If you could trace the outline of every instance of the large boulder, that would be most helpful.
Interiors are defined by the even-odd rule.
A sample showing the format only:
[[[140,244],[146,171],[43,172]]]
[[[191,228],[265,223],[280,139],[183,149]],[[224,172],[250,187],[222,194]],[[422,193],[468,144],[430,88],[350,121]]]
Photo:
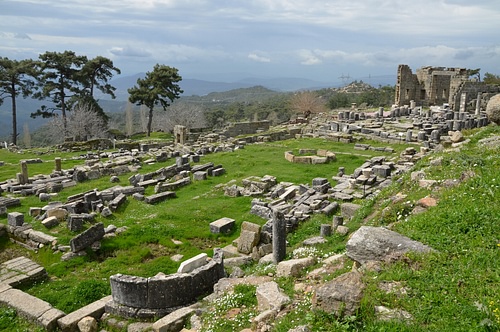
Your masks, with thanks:
[[[489,120],[494,123],[498,125],[500,125],[500,94],[498,94],[489,99],[486,109],[486,113]]]
[[[362,299],[365,286],[362,281],[362,277],[359,272],[353,271],[344,274],[324,284],[316,289],[312,299],[313,308],[322,310],[328,313],[332,313],[339,317],[354,315],[359,307]]]
[[[417,241],[412,240],[400,234],[382,227],[362,226],[350,238],[346,245],[346,255],[350,258],[362,264],[372,261],[389,261],[394,259],[398,259],[401,255],[411,251],[416,252],[429,252],[434,250],[432,248]]]
[[[272,310],[279,312],[290,302],[290,298],[281,290],[276,282],[270,281],[271,282],[266,282],[259,285],[256,290],[256,296],[257,298],[259,311]]]

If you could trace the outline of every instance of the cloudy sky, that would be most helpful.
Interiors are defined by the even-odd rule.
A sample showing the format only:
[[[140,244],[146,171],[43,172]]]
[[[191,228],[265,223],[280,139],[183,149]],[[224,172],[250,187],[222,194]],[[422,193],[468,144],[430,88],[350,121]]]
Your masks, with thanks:
[[[0,55],[13,59],[37,58],[41,52],[70,50],[90,58],[100,55],[110,58],[122,71],[122,76],[148,71],[157,63],[176,67],[184,78],[195,78],[216,81],[233,81],[247,77],[299,77],[325,82],[337,81],[341,75],[359,78],[381,75],[395,75],[398,64],[408,64],[413,70],[426,65],[451,67],[480,68],[482,73],[500,74],[500,0],[494,0],[228,0],[0,0]]]

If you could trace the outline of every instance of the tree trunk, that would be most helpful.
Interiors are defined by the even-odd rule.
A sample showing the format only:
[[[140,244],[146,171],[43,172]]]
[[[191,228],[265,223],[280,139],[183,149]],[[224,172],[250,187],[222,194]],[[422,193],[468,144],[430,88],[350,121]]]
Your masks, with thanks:
[[[12,100],[12,143],[17,146],[17,113],[16,96],[16,92],[14,84],[12,84],[12,92],[11,96]]]
[[[150,137],[151,131],[152,122],[153,114],[153,108],[152,106],[149,110],[149,114],[147,128],[147,137]]]

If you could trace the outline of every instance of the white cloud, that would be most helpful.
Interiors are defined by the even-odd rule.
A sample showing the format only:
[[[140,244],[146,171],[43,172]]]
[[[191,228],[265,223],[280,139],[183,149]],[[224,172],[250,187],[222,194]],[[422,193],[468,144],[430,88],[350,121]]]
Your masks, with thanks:
[[[109,52],[116,56],[135,57],[150,57],[152,54],[148,51],[144,49],[131,47],[129,46],[125,46],[127,47],[114,47],[109,50]]]
[[[323,62],[321,58],[317,55],[315,51],[308,50],[304,49],[298,51],[298,55],[301,60],[300,63],[303,65],[318,65],[322,63]]]
[[[260,62],[267,63],[271,62],[271,59],[267,57],[257,55],[256,53],[250,53],[248,56],[248,58],[257,62]]]

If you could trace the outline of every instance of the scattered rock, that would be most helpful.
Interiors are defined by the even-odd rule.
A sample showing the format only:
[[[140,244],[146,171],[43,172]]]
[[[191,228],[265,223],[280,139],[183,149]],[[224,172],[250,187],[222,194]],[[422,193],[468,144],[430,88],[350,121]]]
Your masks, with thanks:
[[[304,325],[300,325],[302,326],[299,326],[289,330],[288,332],[311,332],[311,331],[308,326]]]
[[[93,317],[87,316],[79,321],[77,325],[80,332],[97,332],[98,328],[98,324],[95,318]]]
[[[312,299],[313,308],[322,310],[328,313],[333,313],[339,317],[346,316],[350,316],[355,314],[360,305],[365,287],[359,272],[352,271],[344,274],[324,284],[316,289]]]
[[[338,225],[335,231],[336,233],[344,236],[348,234],[349,233],[349,229],[348,227],[343,225],[339,225],[339,227]]]
[[[315,264],[316,260],[312,257],[305,257],[307,258],[294,259],[278,262],[276,274],[279,277],[289,277],[291,276],[296,277],[300,276],[301,272],[306,268],[310,266]]]
[[[452,143],[458,143],[463,141],[464,139],[464,135],[459,131],[453,131],[450,136],[450,141],[451,139]]]
[[[417,241],[412,240],[400,234],[381,227],[361,226],[350,238],[346,245],[346,255],[350,258],[362,264],[371,261],[388,261],[397,259],[404,254],[410,251],[421,252],[429,252],[434,250],[432,248]]]
[[[420,206],[424,208],[434,207],[437,206],[438,200],[432,197],[427,196],[418,200],[417,203]]]
[[[277,283],[273,281],[269,281],[271,282],[266,282],[258,286],[256,290],[256,294],[258,303],[258,307],[259,311],[273,310],[279,312],[284,306],[290,302],[290,298],[285,294],[281,291]]]
[[[314,237],[304,240],[303,243],[304,246],[312,246],[325,243],[328,241],[323,237],[321,236],[316,236],[318,237]]]
[[[377,306],[376,305],[375,310],[376,317],[380,320],[384,321],[393,320],[407,321],[412,319],[413,318],[411,314],[403,310],[399,309],[390,309],[384,306]]]

